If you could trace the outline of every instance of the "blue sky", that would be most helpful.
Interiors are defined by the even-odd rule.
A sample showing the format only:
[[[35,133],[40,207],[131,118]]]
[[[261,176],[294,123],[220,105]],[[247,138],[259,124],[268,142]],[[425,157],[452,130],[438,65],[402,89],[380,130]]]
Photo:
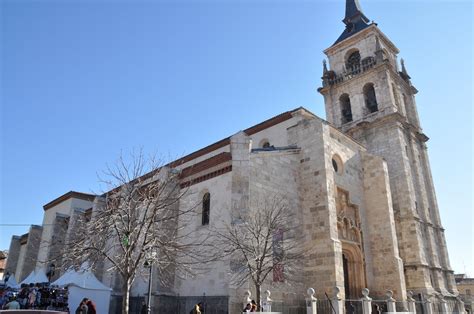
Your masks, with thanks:
[[[0,24],[1,81],[0,98],[1,165],[0,200],[0,249],[7,249],[12,235],[27,233],[29,224],[41,224],[44,204],[71,190],[86,192],[100,191],[97,175],[122,152],[142,147],[147,152],[176,157],[193,151],[282,112],[302,106],[325,118],[322,96],[315,91],[321,84],[323,50],[331,45],[343,30],[344,0],[280,1],[276,0],[216,1],[51,1],[1,0]],[[472,167],[473,6],[471,1],[389,1],[361,0],[362,9],[400,49],[413,83],[418,88],[417,103],[423,130],[431,138],[428,143],[431,165],[452,266],[456,272],[467,272],[474,276],[473,244]],[[15,227],[4,224],[26,224]]]

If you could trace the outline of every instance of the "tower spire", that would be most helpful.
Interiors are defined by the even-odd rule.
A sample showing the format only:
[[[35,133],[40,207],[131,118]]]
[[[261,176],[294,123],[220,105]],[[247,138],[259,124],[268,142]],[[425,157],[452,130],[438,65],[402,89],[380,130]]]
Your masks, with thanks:
[[[370,20],[366,17],[362,11],[361,7],[358,0],[346,0],[346,5],[345,16],[343,22],[346,26],[344,31],[337,40],[334,44],[335,44],[366,28],[370,25]]]
[[[351,21],[351,19],[355,18],[356,16],[360,15],[368,21],[368,20],[363,13],[360,5],[358,0],[346,0],[346,6],[345,17],[343,21],[346,24]]]

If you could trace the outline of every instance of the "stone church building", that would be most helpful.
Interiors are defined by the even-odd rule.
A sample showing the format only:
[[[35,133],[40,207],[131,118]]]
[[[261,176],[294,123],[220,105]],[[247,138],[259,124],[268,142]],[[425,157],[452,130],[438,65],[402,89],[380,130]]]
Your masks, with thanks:
[[[262,190],[282,192],[288,199],[298,218],[298,231],[304,233],[305,246],[315,251],[305,263],[305,287],[315,287],[317,297],[324,298],[324,293],[333,294],[334,287],[339,287],[342,297],[350,299],[360,298],[362,288],[369,288],[372,297],[384,296],[387,290],[393,290],[396,300],[407,300],[407,291],[451,298],[458,295],[450,263],[430,168],[426,143],[428,139],[421,128],[415,100],[416,90],[402,60],[399,66],[397,47],[362,11],[358,0],[346,0],[345,29],[333,44],[324,51],[329,62],[324,61],[321,86],[318,90],[325,99],[326,121],[304,108],[298,108],[281,114],[179,159],[182,183],[191,189],[189,199],[182,200],[181,207],[205,198],[202,214],[206,219],[197,218],[193,227],[204,234],[210,224],[218,223],[216,217],[226,217],[232,221]],[[175,284],[164,292],[158,285],[154,289],[154,303],[179,302],[189,313],[189,305],[205,296],[211,313],[211,308],[221,308],[215,313],[234,312],[241,307],[244,292],[248,287],[232,287],[226,278],[231,265],[218,262],[211,273],[184,281],[176,279]],[[46,205],[42,243],[50,243],[56,232],[52,231],[56,223],[70,223],[69,218],[92,207],[93,196],[71,191]],[[287,304],[301,304],[306,290],[289,292],[287,287],[272,283],[272,298]],[[47,258],[51,245],[40,248],[38,264]],[[114,279],[104,276],[101,280],[115,288]],[[136,294],[144,294],[146,287],[136,286]]]

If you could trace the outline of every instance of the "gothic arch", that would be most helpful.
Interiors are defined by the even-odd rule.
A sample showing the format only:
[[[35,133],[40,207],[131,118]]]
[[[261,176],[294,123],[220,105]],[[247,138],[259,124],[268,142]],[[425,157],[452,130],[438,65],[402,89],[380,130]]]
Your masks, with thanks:
[[[374,85],[373,83],[368,83],[364,85],[363,90],[364,97],[366,109],[367,109],[369,113],[377,112],[378,110],[378,106]]]
[[[359,50],[358,50],[354,48],[352,49],[351,49],[346,53],[345,60],[346,71],[350,74],[357,74],[360,72],[361,68],[361,58]]]
[[[202,195],[201,201],[202,201],[201,221],[201,223],[204,227],[204,225],[209,225],[210,217],[210,208],[211,196],[209,192],[209,191],[206,190],[201,193]]]
[[[346,298],[351,299],[355,299],[360,297],[361,290],[366,287],[365,267],[364,258],[361,249],[356,245],[352,243],[342,242],[342,256],[343,260],[344,282],[345,292]]]
[[[259,147],[262,148],[269,148],[270,146],[270,141],[266,138],[264,139],[262,139],[259,144]]]
[[[346,298],[359,298],[361,289],[366,288],[365,263],[362,234],[358,206],[350,202],[349,197],[349,192],[337,187],[336,205],[338,234],[342,247],[342,255],[344,278],[344,283]]]
[[[345,93],[340,96],[339,100],[341,111],[341,123],[344,124],[352,121],[353,120],[351,106],[350,98],[348,94],[346,93]]]

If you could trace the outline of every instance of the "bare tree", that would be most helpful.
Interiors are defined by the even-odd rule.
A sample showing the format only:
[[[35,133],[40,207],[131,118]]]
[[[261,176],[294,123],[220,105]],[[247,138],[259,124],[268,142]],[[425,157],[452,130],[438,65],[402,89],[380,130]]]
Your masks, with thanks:
[[[250,206],[250,210],[241,218],[230,223],[224,223],[224,227],[214,230],[220,242],[220,249],[231,257],[231,283],[241,286],[246,282],[250,281],[254,284],[256,292],[256,302],[260,312],[261,302],[261,289],[263,284],[269,280],[269,275],[273,276],[272,281],[289,283],[297,281],[301,278],[302,268],[302,259],[306,254],[301,233],[295,232],[296,215],[293,208],[289,207],[287,198],[277,195],[267,195],[262,197]]]
[[[180,187],[179,172],[152,159],[146,161],[141,152],[137,155],[133,155],[129,164],[121,157],[113,168],[108,168],[102,181],[107,185],[108,191],[96,199],[91,218],[84,214],[75,222],[74,235],[70,236],[63,251],[64,265],[80,266],[86,260],[91,267],[106,265],[111,266],[105,270],[115,272],[121,277],[123,298],[122,313],[128,313],[130,292],[134,280],[143,269],[145,261],[152,263],[160,275],[159,280],[165,284],[170,284],[177,275],[193,273],[201,263],[205,262],[205,254],[192,248],[205,246],[205,240],[201,237],[191,237],[192,229],[187,227],[187,217],[191,217],[195,207],[181,208],[179,201],[186,193],[186,188]]]

